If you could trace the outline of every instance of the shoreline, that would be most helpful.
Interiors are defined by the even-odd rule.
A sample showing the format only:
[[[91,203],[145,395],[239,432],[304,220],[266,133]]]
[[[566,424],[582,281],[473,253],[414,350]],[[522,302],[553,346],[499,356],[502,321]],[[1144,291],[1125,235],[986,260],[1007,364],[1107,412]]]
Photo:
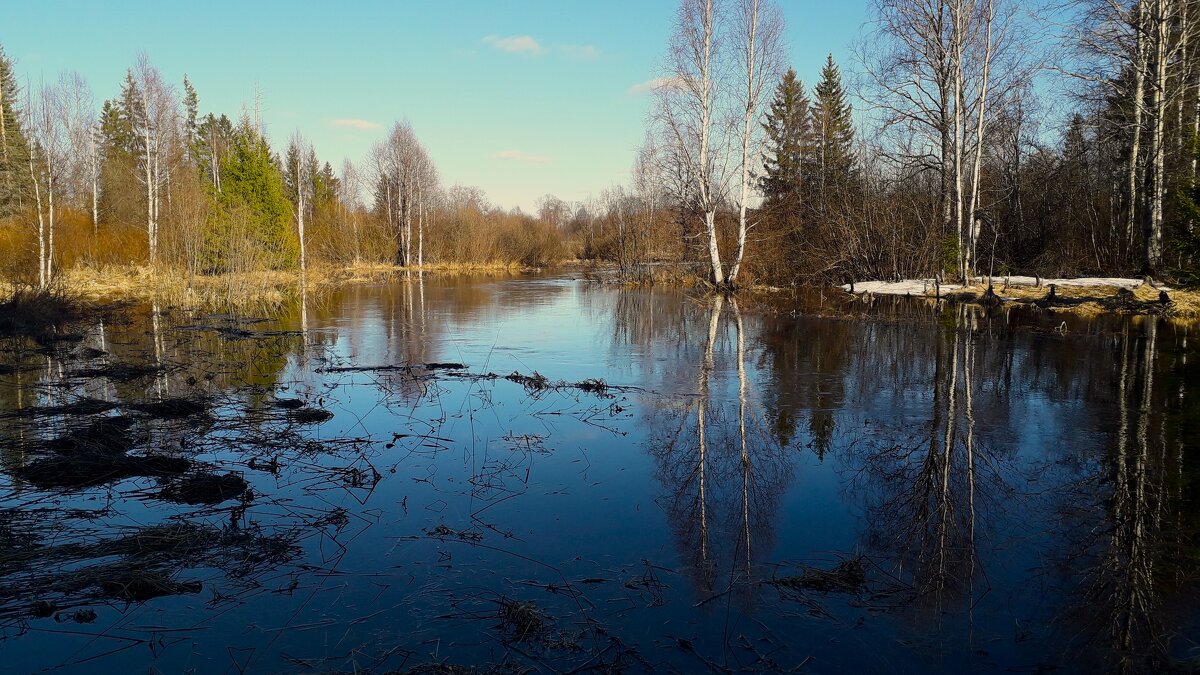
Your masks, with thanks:
[[[995,306],[1012,304],[1037,307],[1049,312],[1071,314],[1088,317],[1104,315],[1157,316],[1188,322],[1200,320],[1200,291],[1173,288],[1166,285],[1152,285],[1141,279],[1113,277],[1046,278],[1022,276],[1004,277],[976,277],[968,284],[938,284],[937,279],[911,279],[895,281],[867,281],[841,285],[836,287],[854,296],[900,296]]]
[[[549,268],[532,268],[516,263],[439,263],[407,268],[391,264],[361,263],[344,266],[318,266],[308,269],[303,285],[299,270],[263,271],[194,276],[190,281],[184,270],[168,267],[156,269],[143,265],[81,266],[63,270],[52,285],[53,290],[89,303],[156,302],[173,309],[194,310],[230,309],[260,312],[287,303],[307,292],[318,294],[353,285],[383,283],[427,275],[441,277],[489,275],[521,275],[553,270],[582,272],[582,278],[597,283],[620,283],[632,288],[654,285],[695,290],[697,285],[672,276],[650,284],[605,277],[596,273],[608,267],[569,259]],[[970,284],[938,284],[936,279],[872,280],[840,285],[814,285],[806,287],[846,293],[848,298],[868,298],[876,296],[905,297],[992,306],[1015,305],[1087,317],[1106,315],[1154,315],[1185,322],[1200,321],[1200,291],[1146,284],[1142,279],[1114,277],[1042,278],[1029,276],[975,277]],[[777,302],[782,294],[802,288],[754,284],[742,289],[747,297],[773,297]],[[0,282],[0,301],[23,286],[10,280]]]

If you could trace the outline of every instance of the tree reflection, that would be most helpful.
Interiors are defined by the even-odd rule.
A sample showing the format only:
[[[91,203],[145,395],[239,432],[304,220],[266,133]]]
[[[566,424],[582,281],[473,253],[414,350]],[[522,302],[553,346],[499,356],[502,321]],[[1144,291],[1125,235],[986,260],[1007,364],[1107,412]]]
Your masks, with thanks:
[[[682,347],[691,362],[698,362],[692,395],[663,401],[651,414],[648,427],[661,431],[651,439],[651,452],[658,466],[658,477],[666,490],[665,507],[684,565],[690,572],[698,593],[706,599],[737,587],[748,591],[757,565],[771,553],[780,498],[792,476],[792,463],[763,421],[748,368],[747,327],[737,302],[717,296],[707,305],[705,343],[693,349]]]
[[[868,545],[895,563],[895,575],[912,586],[918,596],[938,607],[950,597],[947,593],[964,591],[973,598],[979,569],[977,546],[980,490],[1001,490],[1003,481],[998,468],[1002,458],[985,451],[982,458],[975,436],[977,389],[976,314],[961,307],[950,325],[939,330],[933,350],[930,420],[923,436],[897,431],[872,447],[860,461],[859,486],[868,496]],[[992,469],[986,476],[979,475],[980,466]]]
[[[1065,510],[1070,515],[1066,539],[1076,549],[1065,553],[1085,581],[1071,614],[1084,626],[1085,644],[1114,654],[1120,670],[1127,672],[1168,668],[1173,636],[1178,630],[1166,599],[1196,599],[1196,513],[1188,498],[1194,480],[1185,470],[1184,428],[1179,408],[1187,403],[1182,391],[1184,380],[1178,373],[1179,363],[1162,363],[1160,326],[1157,317],[1145,317],[1139,327],[1126,325],[1116,342],[1117,359],[1115,432],[1109,448],[1094,460],[1082,464],[1078,478],[1067,486]],[[1174,351],[1186,358],[1186,349]]]

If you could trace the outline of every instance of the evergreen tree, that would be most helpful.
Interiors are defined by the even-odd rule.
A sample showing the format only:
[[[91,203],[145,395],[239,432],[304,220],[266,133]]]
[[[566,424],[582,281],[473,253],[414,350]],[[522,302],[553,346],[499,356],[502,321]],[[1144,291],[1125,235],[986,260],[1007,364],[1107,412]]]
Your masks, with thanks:
[[[320,171],[314,173],[314,204],[318,209],[337,205],[341,191],[340,181],[337,177],[329,162],[325,162]]]
[[[0,217],[9,216],[21,208],[29,177],[27,160],[28,148],[20,123],[16,107],[17,99],[19,93],[11,61],[0,46]]]
[[[235,134],[234,125],[224,113],[219,118],[210,113],[201,120],[197,127],[194,151],[195,163],[201,174],[205,177],[208,188],[214,193],[221,193],[220,169],[221,163],[233,141]]]
[[[106,100],[102,105],[99,122],[101,153],[102,161],[100,171],[100,204],[101,220],[112,223],[134,224],[145,219],[145,189],[139,184],[138,157],[144,141],[136,131],[136,123],[143,116],[140,89],[130,70],[122,84],[120,95],[114,99]]]
[[[207,266],[210,271],[230,271],[244,265],[245,261],[236,259],[250,251],[265,258],[261,261],[273,267],[293,266],[298,259],[298,239],[291,227],[292,204],[286,199],[284,183],[277,158],[273,156],[267,143],[249,123],[245,121],[235,131],[228,151],[220,162],[221,190],[216,200],[219,210],[214,226],[209,228],[207,246]]]
[[[804,159],[810,131],[810,103],[805,93],[803,83],[798,80],[794,69],[789,69],[778,85],[763,127],[767,136],[767,153],[763,160],[764,174],[760,179],[760,189],[765,199],[765,206],[768,210],[777,211],[781,209],[795,211],[802,201]]]
[[[821,82],[816,86],[811,125],[814,143],[811,176],[820,196],[821,207],[826,208],[834,195],[840,194],[851,187],[856,176],[854,152],[854,134],[851,105],[847,101],[846,93],[841,81],[840,71],[830,54],[821,72]]]
[[[184,120],[185,148],[190,160],[195,161],[198,138],[198,94],[185,73],[183,78],[185,119]]]

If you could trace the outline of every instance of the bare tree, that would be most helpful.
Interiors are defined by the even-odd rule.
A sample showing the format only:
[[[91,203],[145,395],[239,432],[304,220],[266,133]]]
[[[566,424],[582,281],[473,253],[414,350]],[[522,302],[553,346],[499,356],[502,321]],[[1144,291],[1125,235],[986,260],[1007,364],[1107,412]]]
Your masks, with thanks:
[[[726,287],[727,279],[720,252],[716,222],[717,211],[724,198],[728,180],[721,160],[722,140],[719,127],[718,88],[723,79],[717,31],[718,18],[715,0],[682,0],[677,13],[667,60],[668,82],[657,88],[655,120],[663,129],[673,148],[666,157],[676,166],[676,171],[686,175],[692,184],[698,209],[703,215],[711,282],[718,287]]]
[[[289,177],[295,201],[293,205],[298,231],[300,254],[300,268],[302,276],[307,272],[306,240],[305,233],[305,218],[311,206],[313,185],[309,158],[313,153],[312,147],[297,129],[291,137],[287,156],[290,166],[286,167],[286,173]]]
[[[406,122],[396,122],[387,138],[372,148],[371,159],[376,177],[376,205],[385,215],[385,220],[398,234],[397,263],[403,267],[414,263],[423,264],[425,198],[435,194],[437,184],[436,171],[427,153],[417,138],[410,124]],[[414,219],[416,223],[418,239],[414,248],[413,235]]]
[[[151,64],[147,55],[141,53],[132,72],[137,88],[139,107],[134,116],[134,128],[139,140],[139,158],[140,178],[146,190],[147,212],[147,231],[150,265],[157,264],[162,190],[169,180],[169,146],[172,138],[179,138],[175,128],[178,124],[178,108],[175,95],[171,87],[165,83],[157,69]]]
[[[69,166],[69,129],[65,112],[67,95],[61,84],[48,85],[42,84],[35,100],[31,94],[26,106],[26,127],[29,131],[29,165],[37,212],[38,230],[39,285],[45,287],[53,277],[55,256],[55,235],[57,228],[57,214],[62,202],[62,196]],[[27,92],[32,91],[32,87],[27,87]]]
[[[939,204],[942,236],[951,235],[956,243],[958,275],[964,279],[974,272],[976,243],[979,233],[976,214],[980,204],[982,153],[997,113],[1020,91],[1027,80],[1028,68],[1013,38],[1016,8],[1010,0],[879,0],[876,7],[879,18],[871,42],[879,48],[866,61],[867,75],[874,89],[873,102],[886,132],[899,136],[886,152],[907,172],[935,171],[940,189]]]
[[[748,227],[747,216],[748,204],[752,196],[752,175],[757,164],[764,153],[764,136],[760,123],[765,96],[780,76],[782,69],[782,37],[784,24],[781,12],[770,0],[740,0],[736,12],[736,27],[738,62],[745,87],[740,92],[739,106],[741,129],[740,188],[738,202],[739,213],[737,247],[729,275],[729,285],[735,284],[745,253]]]

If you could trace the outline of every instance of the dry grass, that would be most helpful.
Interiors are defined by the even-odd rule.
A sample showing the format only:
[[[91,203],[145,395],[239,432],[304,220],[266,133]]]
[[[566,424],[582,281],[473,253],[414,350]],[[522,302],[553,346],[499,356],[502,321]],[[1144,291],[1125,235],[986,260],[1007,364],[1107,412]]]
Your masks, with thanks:
[[[296,293],[298,275],[290,272],[268,271],[196,277],[190,281],[183,270],[165,268],[156,270],[147,266],[114,265],[101,267],[80,266],[69,269],[62,275],[61,284],[75,295],[94,300],[116,299],[152,302],[179,308],[264,308],[281,305]]]
[[[193,309],[267,309],[280,306],[299,295],[300,275],[296,270],[197,275],[189,281],[187,274],[179,268],[126,265],[88,266],[80,265],[65,271],[60,278],[60,286],[73,296],[89,300],[127,300],[159,303],[167,307]],[[451,263],[429,264],[421,268],[372,263],[359,263],[344,267],[322,266],[311,267],[306,278],[310,291],[318,292],[346,285],[362,283],[378,283],[405,278],[416,271],[439,276],[490,274],[509,275],[528,270],[517,264]]]
[[[1150,310],[1159,310],[1163,316],[1183,321],[1200,320],[1200,291],[1174,289],[1167,291],[1171,302],[1160,310],[1159,295],[1160,289],[1142,285],[1132,290],[1131,295],[1122,300],[1123,290],[1112,286],[1055,286],[1055,293],[1057,298],[1070,304],[1051,304],[1046,306],[1046,310],[1086,316],[1097,316],[1110,313],[1123,314],[1138,314],[1157,313]],[[994,286],[995,293],[1002,299],[1026,302],[1045,301],[1049,292],[1049,288],[1022,285]],[[976,284],[960,291],[981,300],[988,287]]]

